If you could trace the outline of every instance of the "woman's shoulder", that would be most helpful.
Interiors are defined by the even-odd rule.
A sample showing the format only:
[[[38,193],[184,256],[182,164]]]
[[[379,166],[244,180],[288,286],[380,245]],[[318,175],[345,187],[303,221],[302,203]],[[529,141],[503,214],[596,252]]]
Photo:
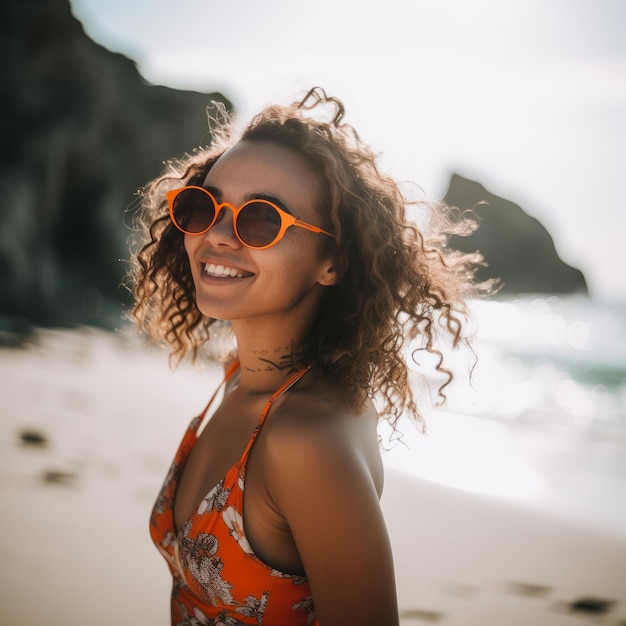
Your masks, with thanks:
[[[330,384],[321,385],[314,382],[290,393],[281,404],[267,428],[265,447],[271,464],[281,473],[287,471],[300,473],[303,477],[328,473],[332,474],[349,473],[369,482],[373,480],[378,492],[382,492],[382,468],[377,431],[378,416],[371,400],[366,399],[358,412],[350,409],[340,389]]]
[[[313,376],[303,384],[300,383],[286,394],[281,405],[277,408],[272,430],[277,437],[297,440],[301,438],[317,437],[335,439],[350,438],[359,433],[370,434],[376,431],[378,416],[371,400],[364,396],[363,401],[358,410],[352,409],[340,387],[332,382],[321,381]]]

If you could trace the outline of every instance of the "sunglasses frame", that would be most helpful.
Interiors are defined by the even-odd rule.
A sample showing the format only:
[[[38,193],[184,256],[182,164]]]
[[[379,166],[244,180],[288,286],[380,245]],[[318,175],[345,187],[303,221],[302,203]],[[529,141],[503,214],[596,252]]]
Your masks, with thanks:
[[[170,219],[174,226],[186,235],[199,236],[206,234],[217,222],[221,211],[224,207],[229,208],[233,214],[233,230],[236,237],[244,246],[256,250],[262,250],[272,247],[280,241],[289,227],[294,226],[303,228],[312,232],[336,238],[333,234],[320,228],[300,220],[291,214],[285,211],[272,202],[264,199],[254,199],[247,201],[239,207],[227,202],[218,202],[209,190],[198,186],[191,185],[169,191],[165,194],[168,202]],[[271,206],[279,215],[281,222],[280,228],[276,236],[269,244],[262,246],[253,246],[243,240],[238,231],[237,224],[239,214],[247,206],[256,203],[260,203]],[[191,232],[184,229],[176,220],[174,214],[174,201],[182,192],[189,190],[198,190],[207,195],[213,203],[215,208],[215,216],[207,228],[199,232]]]

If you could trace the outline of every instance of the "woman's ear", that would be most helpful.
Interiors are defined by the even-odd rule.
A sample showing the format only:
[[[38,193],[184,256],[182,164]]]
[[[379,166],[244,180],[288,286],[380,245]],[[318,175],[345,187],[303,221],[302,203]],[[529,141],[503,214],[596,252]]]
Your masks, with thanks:
[[[341,280],[345,272],[346,265],[345,258],[345,254],[336,251],[328,260],[322,269],[318,282],[320,284],[324,286],[330,286],[338,284]]]
[[[325,286],[330,286],[334,285],[338,283],[338,273],[334,265],[329,264],[328,266],[323,269],[318,278],[318,284]]]

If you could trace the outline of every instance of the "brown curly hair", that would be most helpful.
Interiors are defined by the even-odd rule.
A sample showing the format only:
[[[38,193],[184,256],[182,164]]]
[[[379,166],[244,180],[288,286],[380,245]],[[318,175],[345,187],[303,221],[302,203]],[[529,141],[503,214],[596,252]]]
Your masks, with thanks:
[[[195,360],[202,346],[210,344],[210,327],[216,320],[204,317],[196,306],[195,289],[181,233],[170,223],[164,191],[185,185],[200,185],[216,160],[238,140],[267,141],[287,146],[299,153],[317,172],[324,190],[320,213],[337,237],[336,244],[327,237],[328,245],[337,245],[344,264],[339,284],[326,288],[316,321],[300,357],[306,362],[314,362],[322,376],[341,385],[353,409],[363,402],[364,392],[379,399],[381,415],[394,425],[405,410],[422,424],[410,384],[406,345],[426,350],[437,357],[436,369],[447,377],[437,393],[444,400],[443,390],[454,376],[443,364],[443,354],[436,346],[439,333],[449,336],[454,347],[468,339],[462,335],[467,314],[466,299],[489,292],[493,285],[474,282],[474,270],[483,261],[479,254],[463,254],[446,246],[450,234],[466,234],[472,231],[475,223],[438,202],[409,201],[396,181],[378,170],[377,157],[351,126],[342,122],[344,111],[342,103],[315,87],[299,103],[269,106],[256,115],[242,131],[236,132],[234,123],[223,113],[211,146],[167,163],[166,172],[143,188],[140,220],[150,237],[135,257],[131,278],[136,303],[132,314],[149,336],[166,342],[176,363],[190,353]],[[407,216],[408,206],[417,207],[428,214],[427,236]],[[331,119],[326,121],[314,114],[331,110]]]

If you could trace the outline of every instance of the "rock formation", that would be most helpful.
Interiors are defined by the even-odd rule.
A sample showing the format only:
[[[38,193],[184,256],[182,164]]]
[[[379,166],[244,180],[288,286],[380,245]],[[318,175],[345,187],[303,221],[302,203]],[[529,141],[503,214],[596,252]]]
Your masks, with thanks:
[[[479,228],[468,237],[451,237],[450,247],[466,252],[481,251],[488,265],[479,269],[476,276],[480,279],[501,278],[502,293],[549,293],[560,294],[578,292],[587,293],[587,283],[581,271],[570,266],[560,259],[551,236],[540,222],[526,213],[520,206],[490,193],[480,184],[455,174],[451,178],[448,189],[444,197],[445,202],[464,211],[472,209],[480,224]]]
[[[179,91],[145,83],[133,62],[94,43],[84,32],[81,24],[72,16],[68,0],[29,0],[25,2],[3,2],[0,12],[0,49],[3,59],[0,71],[3,113],[0,119],[0,318],[6,328],[21,319],[37,325],[71,325],[85,323],[111,327],[119,324],[120,304],[126,296],[120,284],[127,270],[129,232],[127,208],[134,202],[136,190],[162,170],[164,161],[211,141],[205,109],[211,100],[222,101],[229,110],[232,105],[221,95]]]

